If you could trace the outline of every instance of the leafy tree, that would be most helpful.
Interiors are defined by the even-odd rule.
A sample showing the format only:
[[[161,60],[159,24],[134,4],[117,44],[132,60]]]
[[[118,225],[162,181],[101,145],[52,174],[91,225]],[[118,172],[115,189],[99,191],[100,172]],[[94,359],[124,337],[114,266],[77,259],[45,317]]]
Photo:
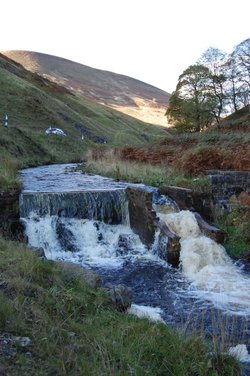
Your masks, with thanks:
[[[198,132],[210,125],[214,117],[214,112],[218,102],[217,98],[213,94],[211,87],[212,83],[210,70],[203,65],[197,64],[188,67],[180,76],[176,87],[176,91],[171,95],[168,108],[166,114],[170,123],[174,125],[177,129],[192,132]]]
[[[206,50],[196,64],[188,67],[180,76],[175,90],[170,97],[168,108],[166,113],[169,123],[174,125],[177,129],[187,131],[200,131],[212,123],[216,121],[219,128],[222,115],[228,112],[236,112],[250,103],[250,37],[236,46],[231,54],[228,55],[220,50],[212,47]]]

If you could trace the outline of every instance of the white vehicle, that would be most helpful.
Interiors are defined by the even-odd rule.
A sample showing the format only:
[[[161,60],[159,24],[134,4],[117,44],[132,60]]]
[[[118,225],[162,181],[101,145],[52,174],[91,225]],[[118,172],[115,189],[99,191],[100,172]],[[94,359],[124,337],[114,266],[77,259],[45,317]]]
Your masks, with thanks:
[[[47,130],[46,128],[45,134],[54,134],[59,135],[66,136],[65,132],[62,130],[58,128],[54,128],[50,127]]]

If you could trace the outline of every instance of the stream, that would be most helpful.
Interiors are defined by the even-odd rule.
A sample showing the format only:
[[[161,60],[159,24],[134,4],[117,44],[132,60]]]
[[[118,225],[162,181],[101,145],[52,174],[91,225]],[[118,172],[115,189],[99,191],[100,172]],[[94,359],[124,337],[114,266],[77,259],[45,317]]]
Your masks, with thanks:
[[[132,309],[139,314],[149,316],[152,320],[161,319],[169,325],[186,333],[194,332],[205,335],[213,340],[222,352],[241,344],[241,361],[250,363],[250,275],[239,262],[235,263],[228,257],[224,248],[201,234],[193,214],[187,211],[179,212],[169,198],[160,198],[167,210],[157,213],[160,218],[165,221],[172,231],[181,237],[181,268],[174,268],[159,258],[157,251],[157,233],[152,248],[148,249],[142,244],[138,236],[130,229],[126,195],[126,187],[131,184],[93,175],[84,174],[74,170],[75,164],[53,165],[27,169],[20,172],[23,186],[20,202],[21,219],[25,225],[29,246],[43,247],[47,258],[70,261],[95,270],[101,277],[103,284],[109,282],[113,284],[121,283],[131,287],[133,296]],[[153,192],[156,201],[159,200],[156,188],[134,185]]]

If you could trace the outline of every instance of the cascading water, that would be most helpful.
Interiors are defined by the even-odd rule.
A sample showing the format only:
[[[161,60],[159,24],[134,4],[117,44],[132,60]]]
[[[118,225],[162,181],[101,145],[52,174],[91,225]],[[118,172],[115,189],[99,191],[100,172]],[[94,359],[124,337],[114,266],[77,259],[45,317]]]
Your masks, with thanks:
[[[127,184],[96,176],[83,175],[79,172],[70,173],[75,179],[69,178],[71,166],[68,166],[66,171],[61,165],[56,165],[24,170],[22,174],[24,188],[20,198],[20,215],[25,227],[29,245],[43,248],[48,259],[61,259],[80,263],[84,265],[121,265],[122,261],[132,256],[141,257],[145,254],[146,248],[140,241],[138,236],[134,234],[129,225],[128,208],[125,189]],[[78,191],[75,191],[77,185]]]
[[[48,192],[37,192],[33,193],[27,192],[22,193],[20,201],[20,215],[25,218],[30,216],[31,212],[32,213],[40,217],[47,215],[51,216],[55,215],[62,216],[66,218],[83,218],[91,220],[93,219],[112,224],[117,224],[125,221],[126,211],[126,200],[125,189],[120,189],[114,190],[99,191],[69,192],[64,193],[60,192],[46,193]]]
[[[156,309],[152,312],[156,317],[161,315],[165,322],[188,332],[194,330],[211,335],[221,336],[221,328],[226,331],[227,341],[230,346],[245,342],[249,347],[250,322],[250,279],[239,267],[235,266],[222,247],[201,234],[199,227],[193,214],[186,211],[179,212],[176,204],[154,193],[158,215],[181,239],[181,269],[173,268],[157,257],[157,237],[154,245],[150,251],[140,242],[139,238],[129,227],[128,214],[125,190],[128,184],[97,176],[84,175],[79,172],[71,172],[71,166],[54,165],[33,169],[23,170],[22,177],[24,187],[20,200],[20,210],[30,245],[44,248],[47,258],[71,261],[95,269],[100,275],[103,282],[124,283],[132,288],[134,304],[143,305],[143,311],[147,310],[144,306],[149,306]],[[134,306],[134,311],[138,310],[138,306]]]
[[[181,237],[181,249],[180,256],[181,268],[183,273],[191,283],[191,288],[195,294],[200,297],[211,301],[218,307],[239,315],[250,315],[250,278],[244,275],[241,271],[232,261],[227,254],[224,248],[211,239],[203,235],[200,230],[195,217],[193,213],[189,211],[180,211],[182,212],[163,215],[161,215],[161,219],[163,219],[172,231]]]
[[[23,219],[26,227],[26,232],[30,246],[43,247],[47,258],[55,260],[57,259],[66,260],[78,263],[84,266],[103,265],[111,267],[115,267],[121,266],[125,259],[132,256],[142,257],[145,252],[145,248],[140,241],[138,236],[133,233],[129,226],[124,224],[110,225],[98,221],[72,218],[61,218],[57,216],[51,216],[39,217],[31,215],[29,218]]]

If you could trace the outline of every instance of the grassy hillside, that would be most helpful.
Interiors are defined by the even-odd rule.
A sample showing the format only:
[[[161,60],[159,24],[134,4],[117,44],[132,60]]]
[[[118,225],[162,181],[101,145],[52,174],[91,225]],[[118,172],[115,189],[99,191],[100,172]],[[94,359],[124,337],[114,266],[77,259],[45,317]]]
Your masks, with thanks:
[[[167,126],[167,122],[165,114],[169,96],[167,92],[141,81],[127,76],[89,67],[66,59],[46,54],[28,51],[5,51],[4,54],[22,65],[31,72],[36,73],[50,80],[66,87],[71,91],[84,96],[95,102],[104,104],[108,107],[114,108],[121,112],[132,116],[143,121],[158,125]]]
[[[6,113],[9,117],[9,127],[5,128],[1,123],[0,131],[0,170],[4,171],[6,164],[10,158],[14,166],[16,159],[19,166],[35,165],[54,162],[78,161],[82,160],[87,149],[91,145],[104,142],[109,145],[118,146],[136,144],[141,145],[153,140],[157,140],[167,134],[165,129],[160,127],[150,125],[93,102],[80,95],[72,95],[67,89],[26,70],[21,66],[0,54],[0,114],[2,122]],[[45,135],[45,131],[49,126],[62,128],[68,137],[62,137],[54,135]]]
[[[210,130],[204,133],[178,134],[173,134],[158,142],[158,141],[149,146],[135,147],[126,147],[121,149],[121,153],[122,159],[127,160],[155,164],[163,164],[188,174],[198,175],[210,169],[235,170],[250,171],[250,151],[249,147],[250,139],[250,133],[240,131],[236,131],[229,128],[227,132],[215,130]]]

